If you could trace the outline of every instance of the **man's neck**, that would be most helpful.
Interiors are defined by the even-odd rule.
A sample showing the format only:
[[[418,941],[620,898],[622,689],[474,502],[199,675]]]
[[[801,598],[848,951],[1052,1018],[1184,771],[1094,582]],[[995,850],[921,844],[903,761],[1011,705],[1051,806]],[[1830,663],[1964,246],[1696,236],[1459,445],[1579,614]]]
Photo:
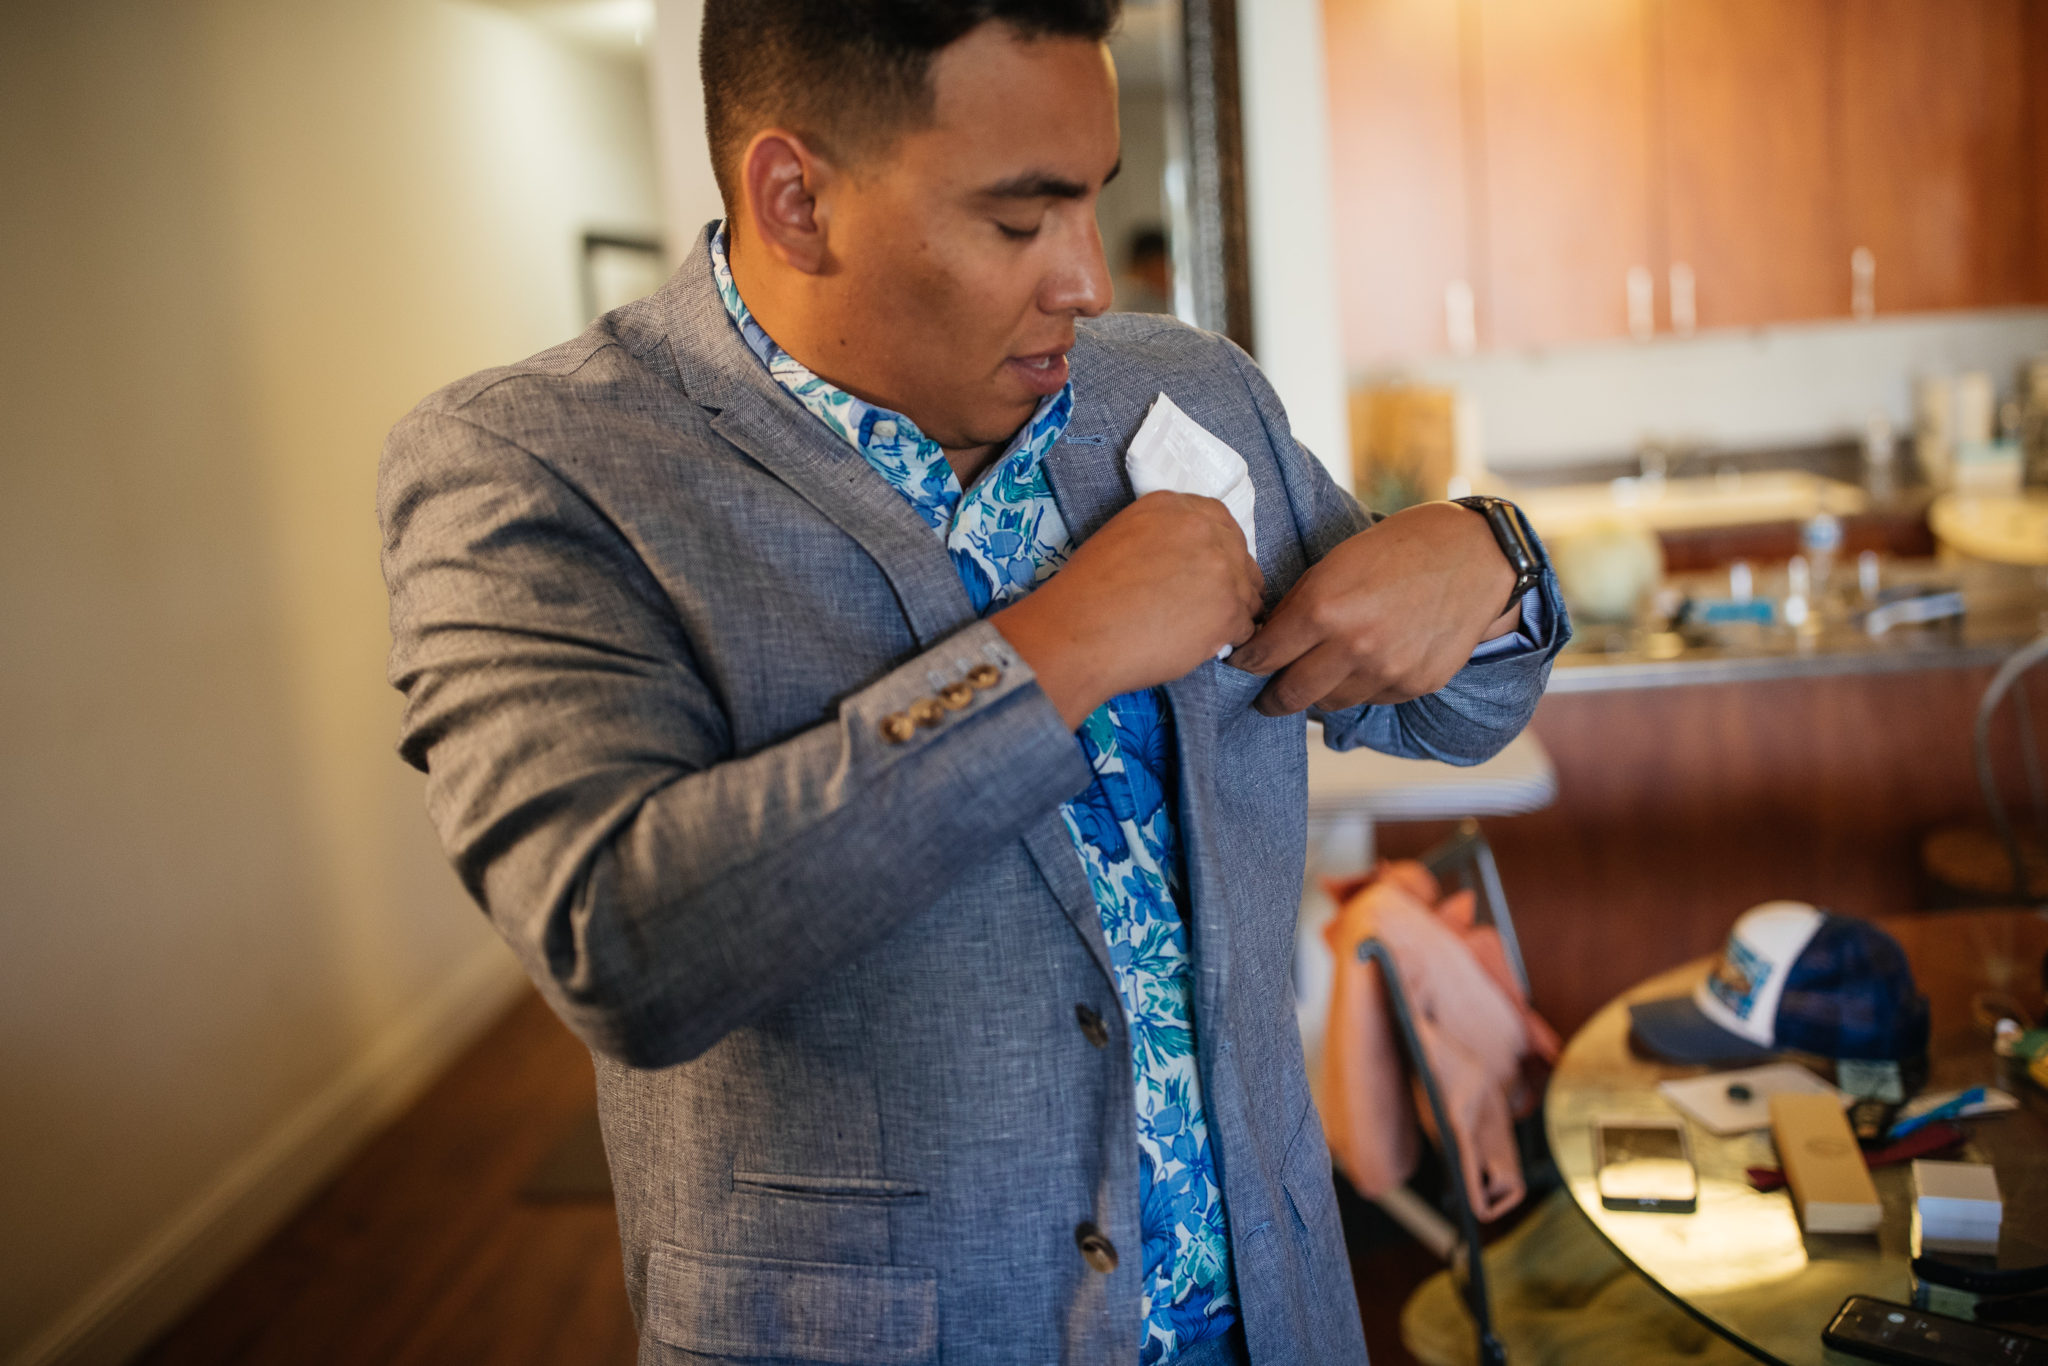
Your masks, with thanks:
[[[815,325],[815,311],[805,308],[777,272],[759,268],[761,248],[743,231],[735,230],[729,221],[726,245],[727,261],[736,287],[755,321],[779,347],[821,379],[874,406],[901,413],[930,435],[915,413],[906,411],[889,399],[838,377],[831,358],[849,344],[848,338],[834,336]],[[1007,441],[956,448],[939,444],[962,489],[970,487],[995,461]]]

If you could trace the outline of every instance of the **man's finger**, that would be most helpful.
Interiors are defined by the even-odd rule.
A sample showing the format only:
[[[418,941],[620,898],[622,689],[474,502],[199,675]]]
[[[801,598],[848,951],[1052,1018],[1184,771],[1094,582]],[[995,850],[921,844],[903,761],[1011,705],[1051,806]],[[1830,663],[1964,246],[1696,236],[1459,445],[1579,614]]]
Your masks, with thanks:
[[[1337,644],[1319,643],[1278,673],[1267,684],[1253,704],[1262,715],[1281,716],[1304,710],[1341,685],[1352,674],[1352,664],[1346,653]]]
[[[1345,679],[1333,690],[1314,704],[1316,708],[1328,712],[1341,712],[1367,702],[1376,702],[1382,694],[1380,681],[1376,676],[1354,674]]]
[[[1232,666],[1254,673],[1272,673],[1289,666],[1322,643],[1323,635],[1312,619],[1308,594],[1303,590],[1308,581],[1306,575],[1275,607],[1249,645],[1231,659]]]

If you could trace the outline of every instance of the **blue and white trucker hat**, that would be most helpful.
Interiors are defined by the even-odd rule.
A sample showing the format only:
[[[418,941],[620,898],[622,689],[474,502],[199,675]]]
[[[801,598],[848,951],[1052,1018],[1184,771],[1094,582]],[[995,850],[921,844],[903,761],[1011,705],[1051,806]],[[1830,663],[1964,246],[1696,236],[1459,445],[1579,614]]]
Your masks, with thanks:
[[[1641,1003],[1629,1007],[1635,1039],[1646,1051],[1667,1061],[1686,1063],[1748,1062],[1780,1051],[1797,1051],[1834,1059],[1901,1060],[1925,1052],[1929,1029],[1928,1005],[1915,986],[1903,949],[1890,935],[1871,923],[1826,912],[1804,902],[1776,901],[1758,905],[1739,917],[1716,964],[1691,996]]]

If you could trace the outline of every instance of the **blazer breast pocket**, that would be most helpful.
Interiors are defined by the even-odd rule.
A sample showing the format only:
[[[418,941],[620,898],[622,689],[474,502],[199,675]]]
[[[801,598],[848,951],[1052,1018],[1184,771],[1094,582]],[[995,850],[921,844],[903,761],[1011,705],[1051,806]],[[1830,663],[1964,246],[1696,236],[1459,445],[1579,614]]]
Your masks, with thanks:
[[[651,1249],[645,1299],[649,1333],[660,1342],[683,1353],[761,1362],[823,1363],[841,1366],[925,1366],[938,1360],[936,1274],[928,1269],[743,1258],[693,1253],[664,1242]]]
[[[1269,680],[1266,675],[1252,674],[1234,667],[1226,660],[1214,660],[1201,667],[1211,674],[1210,686],[1214,689],[1220,715],[1227,719],[1249,707]]]

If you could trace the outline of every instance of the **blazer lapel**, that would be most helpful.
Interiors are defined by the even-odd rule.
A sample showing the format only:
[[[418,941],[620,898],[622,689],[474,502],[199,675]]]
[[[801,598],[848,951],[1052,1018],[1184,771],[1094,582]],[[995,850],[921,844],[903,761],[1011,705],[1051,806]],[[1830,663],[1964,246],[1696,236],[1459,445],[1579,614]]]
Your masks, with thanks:
[[[1191,914],[1190,953],[1195,979],[1195,1016],[1198,1032],[1203,1021],[1220,1021],[1230,957],[1229,902],[1224,883],[1226,872],[1215,859],[1214,817],[1209,800],[1216,777],[1211,764],[1216,751],[1219,705],[1217,671],[1228,666],[1211,660],[1165,688],[1173,715],[1178,771],[1178,820]],[[1200,1049],[1205,1075],[1213,1056],[1208,1049]]]
[[[1196,1020],[1218,1019],[1229,960],[1229,933],[1221,870],[1213,864],[1208,798],[1218,719],[1217,669],[1223,666],[1210,662],[1165,687],[1175,729],[1179,783],[1177,811],[1192,910],[1191,953],[1196,979]],[[1134,499],[1123,465],[1122,453],[1135,429],[1135,420],[1110,428],[1107,414],[1078,400],[1067,437],[1046,456],[1046,469],[1056,502],[1077,545]],[[1061,900],[1094,949],[1103,942],[1097,910],[1076,856],[1062,829],[1058,848],[1031,848],[1048,880],[1059,891],[1063,881],[1049,864],[1071,865],[1084,905],[1073,905],[1062,891]]]
[[[757,461],[847,533],[876,562],[890,582],[920,645],[929,648],[974,620],[973,606],[939,537],[868,462],[778,389],[782,404],[742,403],[726,407],[711,421],[714,429]]]
[[[892,585],[915,637],[927,648],[974,620],[972,604],[939,537],[892,487],[855,451],[808,412],[771,377],[739,335],[717,293],[708,263],[709,227],[658,297],[677,370],[688,396],[712,414],[712,427],[841,528],[874,560]]]

